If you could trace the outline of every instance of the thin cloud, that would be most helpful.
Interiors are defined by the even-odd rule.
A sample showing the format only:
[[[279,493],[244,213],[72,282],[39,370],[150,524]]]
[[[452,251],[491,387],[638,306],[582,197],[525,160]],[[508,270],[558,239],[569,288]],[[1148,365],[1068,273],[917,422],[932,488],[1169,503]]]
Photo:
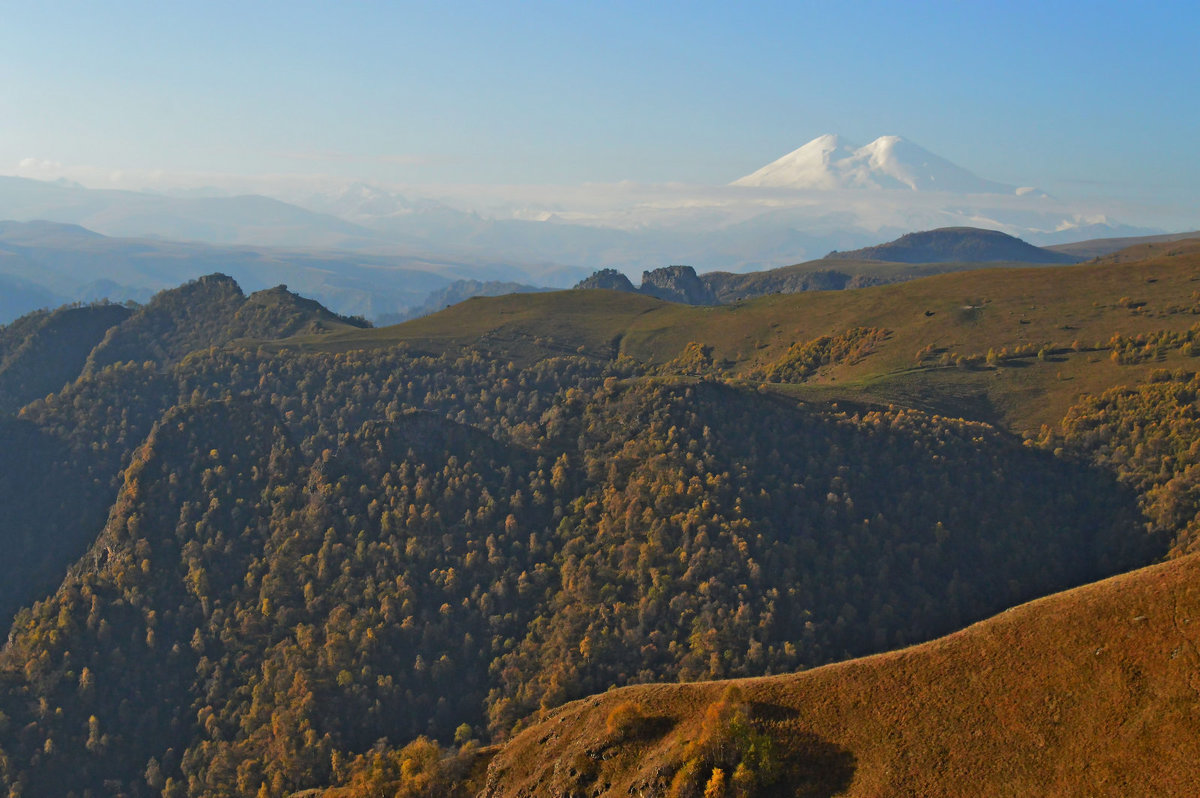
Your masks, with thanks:
[[[309,163],[345,163],[378,164],[409,166],[424,166],[448,164],[453,160],[440,156],[413,154],[398,154],[364,155],[328,150],[319,151],[293,151],[272,153],[278,158]]]
[[[896,192],[849,190],[817,191],[675,183],[652,184],[629,181],[572,185],[416,184],[371,179],[370,186],[394,197],[397,212],[409,212],[412,201],[429,200],[485,218],[568,222],[586,226],[635,230],[654,228],[697,233],[744,223],[765,224],[770,220],[797,230],[831,226],[845,220],[870,228],[921,228],[986,219],[1016,235],[1029,230],[1052,231],[1064,223],[1109,219],[1158,227],[1195,227],[1193,210],[1166,202],[1154,203],[1097,197],[1072,199],[1027,195],[950,195],[934,192]],[[91,188],[136,190],[180,196],[259,194],[337,215],[340,210],[362,223],[356,214],[385,214],[388,198],[375,199],[370,209],[360,204],[344,209],[338,199],[350,185],[363,182],[337,173],[336,163],[414,164],[431,162],[431,156],[396,154],[364,156],[335,151],[298,151],[273,155],[315,166],[295,171],[252,175],[70,165],[36,155],[20,159],[14,172],[19,176],[42,180],[70,180]]]
[[[230,194],[263,194],[282,198],[304,196],[315,192],[336,190],[351,181],[341,176],[318,173],[268,173],[255,175],[215,172],[178,171],[159,168],[147,169],[119,168],[78,164],[67,164],[37,157],[26,157],[19,160],[10,174],[20,177],[48,181],[66,179],[94,189],[117,189],[161,193],[213,191]]]
[[[18,172],[32,172],[43,173],[48,172],[61,171],[63,167],[60,162],[32,157],[27,157],[20,160],[17,168]]]

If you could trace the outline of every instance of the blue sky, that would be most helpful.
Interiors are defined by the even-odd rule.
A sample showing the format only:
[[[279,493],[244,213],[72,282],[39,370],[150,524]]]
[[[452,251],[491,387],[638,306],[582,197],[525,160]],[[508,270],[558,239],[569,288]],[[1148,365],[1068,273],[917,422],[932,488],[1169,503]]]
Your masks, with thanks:
[[[52,2],[0,2],[0,173],[15,173],[23,158],[57,162],[65,169],[142,170],[203,174],[319,174],[397,184],[570,184],[615,181],[725,183],[829,131],[859,143],[897,133],[986,178],[1063,193],[1200,206],[1200,104],[1198,99],[1200,11],[1194,3],[1003,2],[559,3]]]

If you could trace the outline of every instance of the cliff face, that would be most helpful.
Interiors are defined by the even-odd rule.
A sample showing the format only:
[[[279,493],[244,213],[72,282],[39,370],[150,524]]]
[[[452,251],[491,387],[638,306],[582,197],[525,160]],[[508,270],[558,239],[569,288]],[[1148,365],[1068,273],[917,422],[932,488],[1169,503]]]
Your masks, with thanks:
[[[644,272],[640,292],[663,300],[696,305],[714,305],[719,303],[711,289],[701,280],[691,266],[674,265]]]

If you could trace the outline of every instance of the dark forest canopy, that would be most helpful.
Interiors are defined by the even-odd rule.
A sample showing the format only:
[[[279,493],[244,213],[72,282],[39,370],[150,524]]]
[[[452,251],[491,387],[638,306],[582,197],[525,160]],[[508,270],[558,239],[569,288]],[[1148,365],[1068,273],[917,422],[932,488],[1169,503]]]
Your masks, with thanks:
[[[938,637],[1018,603],[1189,550],[1194,538],[1195,377],[1164,372],[1143,385],[1085,400],[1036,446],[989,424],[882,404],[806,402],[782,392],[833,366],[869,361],[895,330],[848,322],[839,333],[790,342],[758,371],[733,378],[709,345],[696,341],[659,363],[586,351],[513,361],[473,347],[426,355],[407,345],[331,351],[238,344],[349,324],[281,290],[244,297],[233,282],[208,277],[124,316],[102,336],[81,328],[77,350],[93,347],[69,382],[0,419],[0,542],[7,554],[0,599],[9,641],[0,654],[0,783],[11,795],[283,796],[307,788],[346,784],[353,794],[445,794],[479,784],[482,744],[501,741],[566,701],[624,684],[740,677],[789,672]],[[47,325],[34,318],[23,342]]]

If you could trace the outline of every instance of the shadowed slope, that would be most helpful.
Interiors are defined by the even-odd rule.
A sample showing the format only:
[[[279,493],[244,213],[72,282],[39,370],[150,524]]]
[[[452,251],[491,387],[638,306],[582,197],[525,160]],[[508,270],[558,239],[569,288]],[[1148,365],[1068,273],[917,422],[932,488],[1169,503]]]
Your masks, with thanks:
[[[33,313],[5,327],[0,327],[0,411],[15,411],[32,400],[57,390],[78,376],[92,350],[104,337],[107,331],[127,319],[132,312],[125,306],[109,304],[80,307],[62,307],[57,310]]]
[[[96,785],[145,770],[149,759],[170,748],[181,749],[196,718],[192,701],[202,680],[199,634],[206,620],[242,588],[237,570],[247,568],[267,534],[272,505],[249,506],[271,478],[291,470],[292,445],[271,409],[237,400],[174,408],[162,418],[125,471],[122,489],[99,536],[52,596],[17,615],[7,646],[0,653],[0,711],[25,731],[19,740],[5,737],[6,754],[25,765],[0,769],[0,784],[16,795],[68,795],[80,783]],[[31,711],[39,702],[62,708],[50,714]],[[46,634],[48,617],[55,631]]]
[[[1200,558],[1188,557],[1032,602],[947,637],[916,647],[792,675],[736,681],[753,712],[756,726],[770,734],[784,753],[799,740],[809,740],[813,756],[826,761],[833,788],[845,786],[844,796],[1127,795],[1191,796],[1200,774],[1200,714],[1197,710],[1197,670],[1200,660]],[[492,762],[486,798],[551,795],[583,790],[590,795],[633,795],[664,790],[681,762],[688,740],[698,734],[706,708],[718,700],[730,683],[636,686],[569,704],[515,738]],[[622,702],[636,702],[661,721],[656,735],[614,742],[605,721]],[[842,786],[836,776],[850,767],[854,775]],[[831,795],[833,789],[813,789],[800,794]]]

